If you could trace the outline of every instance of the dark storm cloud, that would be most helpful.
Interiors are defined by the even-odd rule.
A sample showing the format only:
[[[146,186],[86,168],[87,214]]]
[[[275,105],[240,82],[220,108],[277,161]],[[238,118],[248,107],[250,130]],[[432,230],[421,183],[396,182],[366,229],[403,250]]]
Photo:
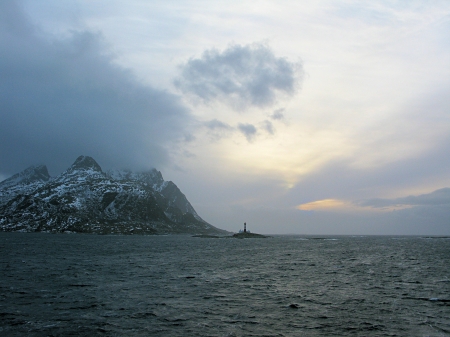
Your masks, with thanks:
[[[87,31],[73,32],[66,39],[57,39],[45,34],[29,22],[16,2],[2,0],[0,7],[0,101],[1,110],[0,137],[0,174],[7,175],[15,173],[33,164],[46,163],[54,174],[66,168],[80,155],[91,155],[106,167],[125,167],[139,169],[151,166],[160,167],[170,159],[168,150],[172,143],[183,138],[191,118],[188,111],[181,104],[176,96],[140,84],[131,73],[115,65],[112,56],[108,54],[100,35]]]
[[[424,194],[416,196],[409,196],[400,198],[390,199],[383,199],[379,198],[366,200],[356,203],[361,206],[366,206],[376,208],[387,208],[397,206],[438,206],[443,205],[450,206],[450,188],[443,188],[428,194]]]
[[[298,63],[292,63],[281,57],[276,57],[270,48],[263,44],[254,44],[248,45],[233,45],[221,52],[215,49],[205,51],[201,58],[191,59],[185,64],[181,66],[181,76],[175,80],[175,84],[182,92],[194,95],[206,102],[217,100],[224,102],[236,109],[241,110],[249,106],[264,107],[270,106],[275,103],[280,96],[290,96],[295,93],[303,74],[302,65]]]
[[[244,124],[240,123],[238,126],[239,131],[244,135],[249,142],[253,141],[254,137],[255,138],[257,131],[256,127],[254,125],[250,124]]]

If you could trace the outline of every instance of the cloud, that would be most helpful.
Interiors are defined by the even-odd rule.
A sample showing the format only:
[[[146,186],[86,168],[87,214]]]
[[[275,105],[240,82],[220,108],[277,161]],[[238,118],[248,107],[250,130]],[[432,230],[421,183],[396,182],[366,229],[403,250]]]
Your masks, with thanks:
[[[213,141],[217,141],[226,138],[230,137],[237,132],[239,132],[243,134],[249,142],[253,142],[255,140],[258,133],[258,129],[255,125],[246,123],[240,123],[235,127],[223,122],[216,119],[208,121],[203,124],[206,128],[208,130],[208,134]],[[275,135],[275,129],[271,121],[265,120],[258,123],[258,127],[266,132],[271,135]]]
[[[296,209],[309,212],[303,212],[319,218],[322,214],[329,217],[327,221],[330,223],[338,223],[343,221],[338,218],[344,215],[346,224],[355,223],[361,228],[372,223],[376,233],[385,233],[398,234],[413,233],[417,235],[427,233],[431,233],[434,235],[440,235],[448,232],[448,220],[450,216],[450,188],[443,188],[427,194],[389,199],[376,198],[352,202],[339,199],[322,199],[298,205]],[[426,229],[423,227],[426,223]],[[367,227],[364,231],[368,231]]]
[[[243,110],[251,106],[262,108],[272,106],[281,96],[293,96],[298,88],[303,75],[302,65],[298,63],[293,63],[282,57],[276,57],[269,47],[260,43],[256,43],[248,45],[232,45],[222,52],[216,49],[206,50],[200,58],[192,58],[180,67],[181,75],[174,82],[175,86],[184,93],[193,95],[207,103],[213,101],[221,101],[238,110]]]
[[[407,208],[417,206],[450,206],[450,188],[442,188],[431,193],[414,196],[410,196],[392,199],[384,199],[378,198],[365,200],[357,202],[357,205],[365,207],[380,208]]]
[[[266,120],[262,122],[262,128],[267,132],[272,135],[276,134],[275,133],[275,130],[273,125],[271,121]]]
[[[284,109],[278,109],[273,112],[273,113],[270,117],[272,118],[270,119],[277,120],[284,120],[284,118],[285,118],[283,113],[284,111]]]
[[[256,127],[254,125],[250,124],[244,124],[240,123],[238,126],[239,131],[246,137],[247,141],[251,142],[255,138],[257,131]]]
[[[223,122],[216,119],[214,119],[204,123],[204,125],[208,130],[209,135],[213,141],[216,141],[229,136],[231,133],[235,131],[235,129],[231,126]]]
[[[322,199],[324,200],[319,200],[302,204],[297,206],[296,208],[303,211],[325,210],[336,210],[348,207],[348,203],[344,201],[335,199]]]
[[[152,166],[159,167],[170,162],[170,148],[185,137],[193,118],[187,108],[183,106],[177,96],[143,85],[128,71],[114,64],[114,60],[100,34],[87,31],[73,31],[65,39],[58,39],[41,31],[30,23],[17,2],[1,1],[0,6],[0,74],[0,103],[2,116],[0,126],[0,174],[7,175],[13,174],[32,164],[46,163],[51,171],[60,171],[68,167],[78,155],[90,155],[107,167],[126,167],[136,169],[144,169]]]
[[[205,125],[208,129],[215,130],[225,130],[227,131],[232,129],[232,127],[227,124],[216,119],[214,119],[205,123]]]

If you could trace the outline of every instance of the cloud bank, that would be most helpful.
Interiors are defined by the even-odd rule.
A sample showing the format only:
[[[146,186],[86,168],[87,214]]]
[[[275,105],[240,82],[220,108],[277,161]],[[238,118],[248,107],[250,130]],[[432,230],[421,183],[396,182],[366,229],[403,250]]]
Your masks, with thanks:
[[[261,108],[272,106],[281,96],[293,96],[298,88],[303,75],[303,69],[301,63],[293,63],[282,57],[276,57],[271,49],[263,44],[257,43],[243,46],[239,45],[233,45],[222,51],[214,49],[206,50],[200,58],[192,58],[186,63],[180,66],[181,74],[174,82],[175,86],[186,94],[190,94],[201,99],[206,103],[218,100],[237,110],[244,110],[251,106]]]
[[[390,199],[384,199],[378,198],[361,201],[357,203],[359,206],[377,208],[407,207],[422,206],[450,206],[450,188],[443,188],[428,194],[424,194],[416,196],[409,196],[400,198]]]
[[[17,172],[32,164],[46,163],[51,171],[60,171],[66,168],[81,154],[93,156],[101,165],[142,169],[154,166],[159,167],[170,161],[170,146],[186,135],[186,129],[192,118],[189,112],[174,95],[140,84],[130,72],[114,64],[114,58],[109,53],[100,35],[89,31],[72,31],[67,38],[58,39],[43,33],[39,28],[32,25],[16,2],[2,0],[0,7],[0,93],[1,118],[0,129],[0,175],[9,175]]]

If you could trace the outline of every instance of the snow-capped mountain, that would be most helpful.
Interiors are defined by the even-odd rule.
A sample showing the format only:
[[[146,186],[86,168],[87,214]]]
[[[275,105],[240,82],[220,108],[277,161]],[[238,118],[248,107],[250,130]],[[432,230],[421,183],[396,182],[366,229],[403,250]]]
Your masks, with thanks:
[[[172,181],[164,181],[160,172],[155,169],[139,173],[118,170],[103,172],[100,166],[93,158],[86,156],[79,156],[71,167],[57,177],[51,178],[45,166],[34,166],[0,183],[0,231],[23,231],[72,232],[107,234],[159,234],[182,233],[205,234],[225,234],[225,231],[218,229],[204,221],[196,212],[185,196]]]
[[[0,206],[16,195],[20,193],[26,193],[31,191],[46,182],[50,180],[50,177],[46,165],[41,165],[37,166],[32,166],[21,172],[1,182],[0,183]]]

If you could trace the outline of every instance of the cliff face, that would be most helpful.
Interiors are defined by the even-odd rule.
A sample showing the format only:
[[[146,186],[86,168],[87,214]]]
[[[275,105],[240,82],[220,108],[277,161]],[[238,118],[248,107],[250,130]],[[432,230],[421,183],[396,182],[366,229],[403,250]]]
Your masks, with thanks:
[[[50,178],[46,166],[32,167],[0,183],[0,231],[22,231],[69,232],[107,234],[175,234],[179,233],[200,234],[223,234],[227,232],[216,228],[203,220],[196,212],[185,196],[172,181],[166,182],[159,171],[153,169],[147,172],[135,173],[128,171],[112,171],[104,172],[93,158],[81,155],[71,167],[57,177]]]

